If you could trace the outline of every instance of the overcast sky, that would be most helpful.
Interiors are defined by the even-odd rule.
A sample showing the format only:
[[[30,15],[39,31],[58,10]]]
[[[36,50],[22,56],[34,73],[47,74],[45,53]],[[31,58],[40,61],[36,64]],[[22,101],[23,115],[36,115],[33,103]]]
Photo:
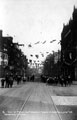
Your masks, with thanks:
[[[14,42],[17,42],[25,44],[24,48],[23,46],[22,48],[27,56],[29,57],[31,52],[31,54],[39,54],[41,52],[45,54],[47,52],[52,52],[52,50],[56,50],[60,49],[60,44],[59,46],[58,42],[61,38],[61,34],[63,26],[63,23],[67,24],[70,18],[72,18],[72,14],[74,6],[74,4],[77,8],[77,0],[0,0],[0,29],[4,30],[3,31],[3,35],[7,35],[13,36],[14,40]],[[50,41],[54,40],[55,38],[56,40],[57,41],[50,44]],[[46,39],[46,43],[45,44],[41,44],[45,41]],[[33,45],[31,46],[33,47],[28,47],[29,44]],[[40,41],[39,44],[34,44],[39,41]],[[40,59],[42,58],[40,54],[40,58]]]

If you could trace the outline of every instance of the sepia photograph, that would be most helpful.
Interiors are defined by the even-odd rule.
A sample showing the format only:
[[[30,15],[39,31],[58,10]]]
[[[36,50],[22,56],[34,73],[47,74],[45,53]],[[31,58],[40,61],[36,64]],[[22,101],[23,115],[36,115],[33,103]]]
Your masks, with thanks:
[[[0,0],[0,120],[77,120],[77,0]]]

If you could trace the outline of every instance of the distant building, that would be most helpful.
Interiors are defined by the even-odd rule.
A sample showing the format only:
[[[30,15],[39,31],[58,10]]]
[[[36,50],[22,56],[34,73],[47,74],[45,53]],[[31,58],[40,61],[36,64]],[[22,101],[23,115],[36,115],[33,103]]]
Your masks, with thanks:
[[[72,19],[70,19],[68,24],[63,26],[63,29],[61,35],[61,63],[62,61],[61,70],[63,75],[68,75],[66,76],[70,75],[72,79],[73,80],[77,80],[77,10],[74,6],[74,10],[72,15]]]
[[[2,47],[2,31],[0,29],[0,79],[3,75],[1,74],[3,73],[2,62],[3,62],[2,55],[3,52]]]
[[[57,52],[53,52],[53,58],[54,62],[52,68],[52,72],[53,76],[57,76],[61,74],[61,51],[59,49]]]

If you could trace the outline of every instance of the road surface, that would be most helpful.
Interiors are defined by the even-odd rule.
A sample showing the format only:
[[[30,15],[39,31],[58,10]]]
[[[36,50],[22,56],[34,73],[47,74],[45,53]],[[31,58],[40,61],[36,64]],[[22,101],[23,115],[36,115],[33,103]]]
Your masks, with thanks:
[[[72,92],[69,91],[70,87],[69,88],[67,92],[67,87],[54,86],[49,86],[44,83],[30,82],[26,82],[25,84],[21,83],[23,84],[13,86],[13,88],[0,88],[0,120],[77,120],[77,99],[76,95],[72,96],[73,95],[67,94]]]

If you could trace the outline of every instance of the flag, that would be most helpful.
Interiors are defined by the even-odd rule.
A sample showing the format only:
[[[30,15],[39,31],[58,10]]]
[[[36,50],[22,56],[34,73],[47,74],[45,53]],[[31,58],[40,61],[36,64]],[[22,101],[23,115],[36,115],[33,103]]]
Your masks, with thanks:
[[[32,60],[29,60],[30,63],[32,63]]]
[[[60,44],[61,44],[61,40],[57,43]]]
[[[44,56],[44,54],[40,54],[42,55],[43,58]]]
[[[45,52],[48,54],[50,52]]]
[[[49,42],[52,43],[57,40],[53,40]]]
[[[45,44],[46,43],[46,39],[45,41],[41,44]]]
[[[24,46],[24,44],[18,44],[18,46]]]
[[[33,57],[32,53],[30,56]]]
[[[32,47],[31,43],[30,45],[29,43],[28,47]]]
[[[39,41],[34,44],[39,44],[41,42]]]
[[[35,55],[37,59],[38,57],[39,59],[39,55]]]

